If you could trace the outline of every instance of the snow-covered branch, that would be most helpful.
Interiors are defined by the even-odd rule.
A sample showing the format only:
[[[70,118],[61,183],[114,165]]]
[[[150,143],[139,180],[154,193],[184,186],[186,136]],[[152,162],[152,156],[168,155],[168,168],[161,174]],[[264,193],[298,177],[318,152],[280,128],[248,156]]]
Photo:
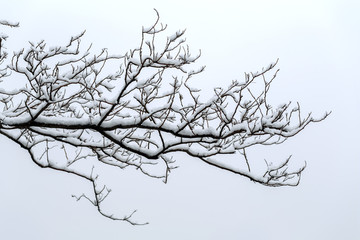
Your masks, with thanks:
[[[160,24],[159,15],[154,24],[147,28],[143,28],[139,46],[122,55],[112,55],[105,49],[97,53],[91,52],[91,47],[82,46],[81,41],[85,32],[73,37],[62,46],[48,47],[45,41],[30,44],[14,54],[8,66],[3,66],[3,75],[0,70],[0,81],[14,81],[18,83],[15,89],[2,88],[0,83],[0,133],[13,140],[29,151],[33,161],[41,167],[46,167],[75,174],[92,182],[94,190],[94,201],[84,195],[76,199],[86,198],[95,206],[101,214],[115,220],[124,220],[136,225],[131,219],[133,213],[123,218],[105,214],[101,207],[101,203],[110,192],[105,186],[100,189],[94,176],[94,162],[122,168],[133,167],[148,176],[161,179],[167,182],[170,171],[177,167],[171,153],[182,152],[213,166],[245,177],[255,182],[268,186],[298,185],[304,167],[294,171],[287,171],[290,157],[277,167],[273,167],[269,164],[266,172],[253,172],[245,150],[254,145],[265,145],[278,144],[297,134],[310,123],[321,121],[327,117],[328,113],[318,120],[310,115],[302,116],[299,104],[285,103],[274,107],[269,104],[268,94],[271,84],[278,74],[277,61],[256,73],[247,73],[243,81],[233,81],[229,86],[215,88],[213,97],[204,103],[199,100],[201,91],[192,87],[191,83],[206,67],[201,67],[195,70],[188,68],[201,56],[201,52],[193,56],[183,37],[186,32],[181,30],[163,39],[159,39],[166,30],[166,25]],[[224,157],[229,154],[238,154],[238,162],[230,164],[224,161]],[[50,154],[61,151],[64,161],[54,161]],[[80,162],[87,162],[87,167],[78,167]],[[4,25],[17,26],[6,22],[0,22]]]

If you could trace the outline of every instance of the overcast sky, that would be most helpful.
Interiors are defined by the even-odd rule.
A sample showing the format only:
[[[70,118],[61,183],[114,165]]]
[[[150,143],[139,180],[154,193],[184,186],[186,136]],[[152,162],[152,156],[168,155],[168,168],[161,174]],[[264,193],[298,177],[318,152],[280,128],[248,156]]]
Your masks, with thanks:
[[[47,40],[50,45],[59,45],[86,28],[85,41],[94,42],[95,48],[107,47],[112,53],[124,53],[130,48],[136,47],[140,40],[141,27],[150,25],[156,17],[153,7],[161,14],[161,21],[169,25],[169,34],[179,29],[187,29],[186,35],[187,41],[193,51],[201,50],[203,55],[197,66],[206,65],[206,70],[193,84],[204,89],[204,94],[209,94],[208,87],[224,86],[234,79],[242,80],[244,72],[257,71],[279,58],[280,73],[271,88],[271,102],[275,105],[289,101],[300,102],[304,112],[312,111],[315,116],[320,117],[327,111],[333,112],[325,121],[308,126],[303,132],[281,145],[254,148],[249,157],[257,161],[283,159],[292,153],[295,163],[308,162],[299,187],[268,188],[251,182],[239,176],[213,168],[184,155],[178,156],[180,167],[173,172],[167,185],[133,171],[108,170],[107,177],[114,191],[106,206],[122,212],[138,209],[137,219],[151,222],[148,226],[135,227],[123,222],[114,222],[99,215],[87,201],[76,202],[70,195],[92,191],[89,183],[74,176],[36,167],[24,150],[4,137],[0,137],[1,162],[0,187],[0,236],[4,239],[110,239],[211,239],[252,239],[283,240],[323,239],[332,240],[344,239],[355,240],[360,236],[360,157],[359,149],[360,93],[360,2],[356,0],[259,0],[215,1],[209,0],[155,1],[135,0],[129,1],[51,0],[0,0],[1,19],[20,22],[21,27],[7,32],[10,37],[7,43],[10,50],[23,47],[29,41]]]

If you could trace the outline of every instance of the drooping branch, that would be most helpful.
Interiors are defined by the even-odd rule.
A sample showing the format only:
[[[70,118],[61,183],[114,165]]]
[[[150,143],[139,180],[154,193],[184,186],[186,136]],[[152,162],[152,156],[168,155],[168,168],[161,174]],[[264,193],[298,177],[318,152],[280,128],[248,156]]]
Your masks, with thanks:
[[[304,166],[295,171],[288,170],[290,157],[276,167],[266,163],[267,169],[264,173],[253,172],[245,150],[254,145],[266,145],[279,144],[303,130],[309,123],[321,121],[327,117],[329,113],[317,119],[310,114],[302,117],[299,104],[286,103],[275,107],[270,106],[268,96],[271,84],[278,74],[277,66],[278,61],[255,73],[246,73],[244,81],[234,81],[226,88],[214,88],[214,96],[206,102],[200,102],[200,90],[191,87],[191,83],[206,67],[201,67],[195,70],[189,68],[202,54],[192,55],[183,37],[186,31],[181,30],[170,36],[162,38],[167,26],[160,23],[158,12],[155,24],[143,29],[139,46],[123,55],[110,55],[106,49],[94,54],[90,47],[84,49],[81,42],[85,32],[73,37],[62,46],[48,48],[45,41],[34,43],[14,54],[4,74],[0,75],[1,80],[17,81],[21,84],[11,89],[0,88],[0,133],[8,137],[28,150],[34,162],[40,166],[75,174],[92,182],[95,201],[82,194],[78,199],[86,198],[95,206],[102,215],[115,220],[122,220],[137,224],[130,219],[134,212],[128,216],[120,218],[104,213],[100,206],[110,191],[104,185],[100,190],[97,184],[97,177],[93,176],[94,166],[103,164],[122,168],[134,167],[148,176],[161,179],[166,183],[170,172],[177,167],[171,153],[182,152],[213,166],[245,177],[255,182],[268,186],[298,186]],[[227,164],[223,159],[229,154],[239,154],[239,162]],[[56,148],[64,153],[63,161],[48,157]],[[88,164],[90,158],[92,163],[84,168],[77,167],[84,163]]]

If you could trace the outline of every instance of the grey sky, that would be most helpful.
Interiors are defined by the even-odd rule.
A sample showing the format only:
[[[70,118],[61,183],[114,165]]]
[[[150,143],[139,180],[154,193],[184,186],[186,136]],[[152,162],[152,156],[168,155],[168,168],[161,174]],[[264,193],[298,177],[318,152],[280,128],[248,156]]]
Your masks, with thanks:
[[[1,18],[20,22],[21,28],[9,30],[8,47],[21,48],[28,40],[35,41],[45,39],[52,45],[60,44],[87,28],[86,41],[94,43],[95,48],[108,47],[111,53],[124,53],[140,41],[141,27],[150,25],[156,17],[153,7],[159,10],[162,22],[169,24],[169,34],[176,30],[186,28],[186,36],[189,46],[195,54],[200,48],[203,55],[197,66],[207,65],[206,71],[193,82],[195,87],[204,89],[204,99],[210,96],[211,87],[224,86],[233,79],[243,80],[244,72],[259,70],[279,58],[280,73],[272,86],[269,98],[274,105],[289,101],[299,101],[304,112],[312,111],[314,115],[320,117],[327,111],[333,112],[324,122],[308,126],[303,132],[279,146],[255,147],[248,156],[256,161],[284,159],[291,153],[296,164],[302,164],[306,159],[307,168],[298,187],[269,188],[250,182],[246,179],[208,166],[184,155],[176,155],[180,167],[173,172],[167,185],[144,176],[135,171],[123,171],[108,169],[105,176],[113,191],[107,207],[124,214],[138,208],[137,219],[151,222],[150,226],[134,227],[126,223],[112,221],[101,217],[87,201],[76,202],[70,195],[92,191],[88,183],[71,175],[39,168],[33,164],[25,151],[4,137],[0,137],[2,169],[0,176],[1,191],[0,200],[0,236],[5,239],[110,239],[229,239],[265,239],[270,240],[295,239],[355,240],[360,234],[360,178],[359,129],[357,125],[360,120],[360,74],[358,70],[360,62],[360,2],[353,0],[314,0],[290,1],[286,0],[220,1],[109,1],[69,0],[55,1],[43,0],[11,1],[1,0]]]

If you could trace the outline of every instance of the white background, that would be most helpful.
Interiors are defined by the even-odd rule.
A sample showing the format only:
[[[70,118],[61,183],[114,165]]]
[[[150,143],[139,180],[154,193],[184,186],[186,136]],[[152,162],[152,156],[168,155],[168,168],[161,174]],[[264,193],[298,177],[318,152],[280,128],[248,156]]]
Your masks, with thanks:
[[[211,97],[209,87],[224,86],[233,79],[242,80],[244,72],[257,71],[279,58],[280,73],[272,86],[270,98],[274,105],[289,101],[300,102],[304,113],[310,111],[319,118],[327,111],[333,112],[325,121],[308,126],[303,132],[279,146],[254,148],[249,157],[256,161],[283,159],[292,153],[295,163],[308,162],[299,187],[269,188],[250,182],[246,179],[208,166],[184,155],[177,155],[179,168],[173,172],[167,185],[144,176],[135,171],[108,170],[106,177],[113,191],[106,207],[116,212],[129,212],[138,208],[137,219],[151,222],[146,226],[135,227],[123,222],[112,221],[99,215],[87,201],[76,202],[70,195],[92,191],[89,183],[71,175],[40,168],[33,164],[26,152],[6,138],[0,137],[1,164],[0,183],[0,239],[7,239],[230,239],[292,239],[296,240],[311,239],[358,239],[360,234],[360,156],[359,151],[360,91],[360,3],[355,0],[278,0],[198,1],[194,0],[170,1],[116,1],[64,0],[60,1],[40,0],[0,0],[1,19],[20,21],[21,28],[6,30],[10,36],[6,46],[19,49],[31,41],[47,40],[51,46],[64,43],[72,36],[87,28],[86,41],[94,43],[96,48],[107,47],[114,53],[124,53],[130,48],[136,47],[140,40],[141,27],[150,25],[155,19],[154,7],[160,12],[161,21],[169,25],[169,34],[176,30],[186,28],[187,41],[194,53],[200,48],[203,54],[197,66],[207,65],[206,71],[198,77],[194,85],[204,88],[204,98]]]

